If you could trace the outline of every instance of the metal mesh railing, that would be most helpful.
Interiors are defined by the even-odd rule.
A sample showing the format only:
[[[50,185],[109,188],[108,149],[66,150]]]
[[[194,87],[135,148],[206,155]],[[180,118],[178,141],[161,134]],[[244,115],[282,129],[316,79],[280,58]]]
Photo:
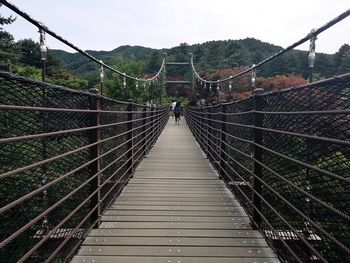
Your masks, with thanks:
[[[151,107],[130,102],[126,103],[113,100],[95,94],[71,90],[41,82],[36,82],[0,71],[0,261],[13,262],[21,261],[38,262],[54,260],[58,263],[71,257],[83,240],[89,229],[98,226],[101,214],[115,198],[132,175],[136,166],[152,147],[167,121],[168,107]]]
[[[253,226],[260,230],[281,258],[289,262],[350,262],[350,256],[350,118],[350,73],[330,79],[278,92],[256,95],[241,101],[200,108],[193,107],[187,108],[186,117],[192,131],[203,149],[251,218]]]

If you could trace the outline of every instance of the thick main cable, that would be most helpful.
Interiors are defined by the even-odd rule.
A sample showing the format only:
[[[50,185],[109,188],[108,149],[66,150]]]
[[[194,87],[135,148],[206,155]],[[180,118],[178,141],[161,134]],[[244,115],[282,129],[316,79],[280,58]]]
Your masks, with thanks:
[[[206,84],[215,84],[225,82],[236,78],[254,70],[265,64],[270,61],[278,57],[300,45],[311,39],[313,37],[315,37],[326,30],[344,19],[350,15],[350,9],[347,9],[347,10],[338,16],[328,22],[324,25],[310,33],[309,34],[298,41],[272,55],[269,57],[254,65],[248,69],[227,78],[219,80],[213,81],[207,80],[201,77],[200,76],[196,70],[194,66],[193,60],[193,56],[191,55],[190,57],[192,70],[198,79]]]
[[[17,7],[11,3],[6,0],[0,0],[0,3],[4,4],[7,7],[11,10],[19,15],[48,34],[70,47],[91,60],[106,68],[116,73],[129,79],[132,79],[138,81],[142,81],[146,82],[148,81],[152,81],[158,78],[164,68],[165,64],[165,59],[164,57],[161,66],[159,70],[153,77],[144,79],[131,76],[121,72],[118,70],[108,65],[76,46],[54,32],[40,22],[31,17],[30,15],[21,10]]]

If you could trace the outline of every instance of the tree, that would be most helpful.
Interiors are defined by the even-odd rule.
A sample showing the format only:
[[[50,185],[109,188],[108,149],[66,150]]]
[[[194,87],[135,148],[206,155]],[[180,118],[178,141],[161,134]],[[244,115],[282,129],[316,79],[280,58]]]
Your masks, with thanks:
[[[194,63],[198,63],[202,57],[204,53],[202,45],[197,45],[199,44],[195,45],[195,47],[193,51],[193,57]]]
[[[80,90],[84,90],[88,89],[88,82],[85,80],[80,79],[74,76],[68,72],[64,70],[60,70],[51,74],[49,78],[47,78],[47,82],[58,85],[74,89]]]
[[[216,66],[219,62],[220,58],[219,53],[220,48],[219,43],[213,42],[209,44],[208,43],[207,49],[206,47],[203,56],[202,64],[203,64],[202,68],[216,68]]]
[[[224,51],[224,57],[227,58],[223,60],[224,67],[228,67],[247,66],[253,64],[253,63],[250,58],[250,55],[247,49],[240,43],[234,42],[230,42],[227,46]]]
[[[41,70],[38,68],[33,66],[27,65],[23,65],[25,66],[17,66],[13,67],[12,72],[19,75],[26,77],[33,80],[41,81]]]
[[[14,48],[15,46],[14,37],[8,32],[4,30],[2,26],[4,25],[13,23],[16,19],[11,16],[6,18],[1,15],[0,16],[0,69],[9,71],[12,64],[14,64],[17,57],[13,55]]]
[[[31,39],[25,39],[19,40],[16,44],[16,48],[19,54],[18,63],[22,65],[26,65],[33,66],[38,68],[42,68],[42,63],[40,49],[40,43],[36,42]],[[46,64],[46,74],[50,75],[58,71],[61,71],[62,67],[62,63],[60,59],[55,57],[49,50],[47,55]]]
[[[188,59],[189,47],[188,43],[184,42],[185,43],[180,43],[180,46],[178,48],[178,52],[177,52],[175,57],[177,61],[183,62],[181,61],[187,61]]]
[[[20,53],[19,62],[25,65],[28,65],[40,68],[42,64],[41,59],[40,47],[39,43],[35,42],[31,39],[22,39],[24,40],[19,40],[17,43],[17,47]]]
[[[307,83],[307,80],[302,77],[303,76],[292,74],[289,74],[285,75],[278,75],[273,77],[265,78],[261,77],[257,78],[257,85],[262,88],[266,91],[275,91],[283,89],[297,86],[302,85]]]
[[[155,73],[159,70],[162,60],[160,53],[158,50],[154,50],[151,55],[151,56],[146,64],[146,69],[145,67],[146,72],[151,73]]]
[[[11,24],[17,19],[12,17],[12,16],[6,18],[4,17],[0,14],[0,24],[1,26],[7,24]],[[0,26],[0,30],[3,30],[2,26],[1,28]]]
[[[350,72],[350,45],[346,44],[342,45],[337,53],[335,53],[334,60],[335,67],[338,74],[341,73],[346,73]]]
[[[104,83],[105,90],[105,94],[110,97],[120,100],[135,99],[133,100],[144,101],[142,96],[143,92],[143,83],[139,82],[138,84],[135,80],[126,79],[126,90],[123,84],[124,80],[123,77],[118,74],[114,73],[106,73],[106,79]],[[126,62],[121,58],[119,58],[119,62],[114,67],[119,69],[120,71],[129,75],[139,77],[141,78],[144,72],[145,64],[143,61],[137,61],[133,56],[130,61]]]

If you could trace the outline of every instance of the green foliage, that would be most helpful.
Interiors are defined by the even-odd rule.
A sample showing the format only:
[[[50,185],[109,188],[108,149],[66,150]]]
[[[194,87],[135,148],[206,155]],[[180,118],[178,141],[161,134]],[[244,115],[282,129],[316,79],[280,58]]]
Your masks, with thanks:
[[[40,44],[36,42],[31,39],[24,39],[18,41],[16,46],[20,54],[19,59],[19,63],[32,66],[39,68],[40,68],[42,63],[41,61]]]
[[[36,42],[31,39],[22,39],[24,40],[19,40],[16,44],[16,49],[17,49],[19,53],[19,57],[18,62],[20,64],[34,66],[38,68],[42,68],[42,63],[40,49],[40,43]],[[46,61],[46,73],[50,75],[51,74],[55,72],[60,70],[62,67],[62,62],[52,54],[49,49]]]
[[[162,59],[160,52],[159,53],[156,49],[155,51],[153,51],[150,57],[147,62],[147,68],[148,72],[152,72],[156,73],[159,69],[159,65],[161,65]]]
[[[22,76],[35,80],[41,80],[41,70],[43,61],[41,59],[40,47],[39,43],[34,41],[31,39],[25,39],[15,42],[13,36],[9,33],[5,31],[0,26],[0,70],[9,71]],[[77,89],[87,89],[88,85],[88,81],[79,79],[68,72],[62,69],[62,63],[60,59],[56,57],[49,51],[45,62],[46,66],[46,73],[47,77],[45,81],[55,84]],[[11,17],[5,18],[0,15],[0,25],[10,24],[16,20]]]
[[[143,73],[156,73],[159,68],[163,57],[163,53],[167,53],[167,61],[188,61],[188,53],[193,53],[195,63],[197,70],[214,71],[225,68],[241,67],[242,66],[249,67],[253,64],[261,61],[282,49],[281,47],[266,43],[253,38],[247,38],[239,40],[211,41],[201,44],[189,45],[183,42],[179,46],[168,49],[157,50],[138,46],[123,46],[111,51],[88,51],[93,55],[111,65],[118,65],[120,59],[127,61],[134,59],[144,62]],[[307,79],[308,73],[307,51],[293,50],[266,64],[258,70],[257,75],[263,77],[269,77],[277,75],[295,74],[300,75]],[[349,64],[349,45],[344,45],[337,53],[333,55],[317,53],[316,64],[313,72],[324,78],[350,71]],[[66,70],[79,77],[84,78],[93,74],[98,77],[98,66],[79,54],[75,53],[70,53],[59,50],[55,50],[51,51],[64,62]],[[190,76],[188,68],[182,67],[169,67],[167,69],[167,75],[175,78],[180,77],[184,80],[190,80]],[[99,82],[97,77],[94,83],[89,81],[90,86]]]
[[[168,96],[164,98],[163,103],[164,105],[168,105],[170,106],[174,101],[179,102],[180,102],[182,106],[186,106],[190,103],[189,102],[188,98],[184,97]]]
[[[98,72],[99,66],[95,62],[91,61],[87,58],[78,53],[70,53],[65,51],[59,50],[49,50],[53,55],[61,60],[63,64],[65,69],[77,77],[85,79],[89,81],[89,86],[91,87],[99,82],[98,76]],[[137,46],[122,46],[110,51],[87,51],[88,53],[104,62],[109,65],[118,65],[120,62],[120,60],[128,61],[133,59],[140,60],[147,62],[150,58],[154,50],[150,48],[148,48]],[[159,68],[161,60],[160,60],[159,64],[156,57],[153,66],[157,63],[156,72]],[[149,73],[154,72],[145,70],[145,72]],[[98,77],[95,78],[91,77],[94,75]],[[150,68],[152,68],[152,64],[150,64]]]
[[[108,72],[106,75],[106,79],[103,84],[106,96],[120,100],[125,100],[131,98],[137,101],[143,101],[146,92],[146,88],[149,88],[143,86],[143,83],[138,83],[133,80],[126,79],[126,88],[124,88],[124,78],[116,73],[112,73],[112,74]],[[145,63],[142,61],[138,61],[135,57],[131,57],[130,61],[126,61],[120,57],[115,67],[124,73],[128,75],[137,76],[141,77],[144,71]]]
[[[15,62],[17,55],[13,54],[12,49],[13,51],[15,43],[14,41],[14,37],[8,32],[3,30],[2,25],[9,24],[13,23],[16,20],[10,16],[10,17],[6,18],[0,15],[0,70],[9,70],[12,64]]]
[[[88,88],[88,81],[80,79],[74,76],[68,72],[66,71],[58,71],[58,72],[51,74],[49,78],[48,77],[47,82],[58,85],[74,89],[83,90],[87,90]]]
[[[335,74],[338,72],[347,73],[345,72],[350,72],[350,45],[346,44],[344,44],[334,56],[334,62]]]
[[[6,18],[1,15],[0,16],[0,25],[11,24],[17,19],[15,18],[14,18],[11,16]],[[0,31],[1,30],[4,28],[0,27]]]
[[[16,74],[29,78],[35,80],[40,81],[41,79],[41,69],[37,68],[34,66],[26,65],[28,66],[15,66],[12,71]]]

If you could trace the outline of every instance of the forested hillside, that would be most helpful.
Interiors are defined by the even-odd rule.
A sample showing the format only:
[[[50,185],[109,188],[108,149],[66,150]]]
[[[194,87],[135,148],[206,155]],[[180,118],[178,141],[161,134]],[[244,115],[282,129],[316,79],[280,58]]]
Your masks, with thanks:
[[[164,53],[167,53],[167,61],[189,62],[189,53],[193,54],[196,69],[210,79],[215,80],[225,77],[245,69],[255,63],[259,62],[277,52],[283,48],[252,38],[237,40],[210,41],[200,44],[190,45],[183,43],[176,47],[168,49],[155,49],[138,46],[122,46],[110,51],[86,51],[90,54],[122,72],[138,77],[155,74],[159,69]],[[99,66],[85,57],[78,53],[71,53],[60,50],[49,50],[46,62],[46,81],[56,84],[78,89],[87,89],[99,84]],[[10,71],[37,80],[41,80],[41,66],[40,47],[39,43],[30,39],[21,40],[16,42],[11,34],[4,30],[1,26],[15,22],[14,17],[4,18],[0,14],[0,70]],[[266,64],[257,71],[258,84],[268,90],[274,90],[304,83],[308,77],[307,51],[294,50]],[[334,54],[327,54],[317,53],[314,74],[314,80],[330,77],[334,75],[350,72],[350,48],[349,44],[345,44]],[[106,75],[104,83],[106,95],[122,100],[120,89],[122,89],[120,77],[106,70]],[[185,80],[191,80],[191,72],[189,68],[179,67],[167,67],[167,78],[174,80],[180,79]],[[192,91],[189,86],[180,85],[166,85],[166,95],[188,97]],[[235,93],[248,94],[249,89],[248,78],[243,82],[238,81],[234,82]],[[152,97],[149,93],[147,98],[138,98],[143,101]]]
[[[196,66],[198,70],[214,71],[220,69],[247,66],[257,63],[282,49],[281,47],[267,43],[251,38],[240,40],[211,41],[201,44],[189,45],[185,43],[173,48],[157,50],[138,46],[122,46],[111,51],[87,51],[91,54],[101,59],[107,64],[114,65],[122,60],[127,61],[132,59],[145,61],[145,73],[153,73],[160,65],[163,53],[167,53],[167,59],[170,61],[188,61],[188,53],[193,53]],[[294,50],[263,66],[258,74],[265,77],[283,74],[290,74],[294,73],[307,77],[308,72],[307,55],[306,51]],[[315,73],[322,77],[328,77],[345,72],[350,71],[349,45],[343,45],[336,54],[331,55],[329,54],[317,53],[315,69]],[[86,58],[76,53],[73,54],[59,50],[51,50],[52,54],[61,59],[66,69],[77,76],[84,76],[90,72],[96,71],[96,66]]]

